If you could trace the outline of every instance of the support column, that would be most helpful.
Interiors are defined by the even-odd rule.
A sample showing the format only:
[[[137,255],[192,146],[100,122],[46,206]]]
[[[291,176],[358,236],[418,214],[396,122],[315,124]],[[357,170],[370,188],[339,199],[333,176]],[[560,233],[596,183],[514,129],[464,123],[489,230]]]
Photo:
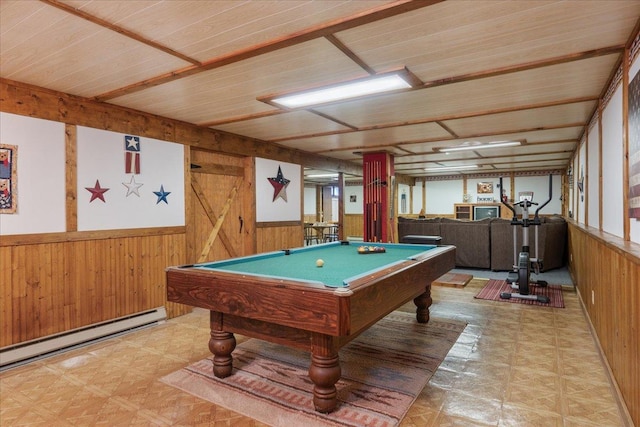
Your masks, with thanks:
[[[391,194],[392,178],[394,174],[393,157],[390,153],[381,152],[379,153],[365,153],[363,159],[363,186],[364,220],[364,242],[387,242],[391,241],[392,230],[390,224]]]

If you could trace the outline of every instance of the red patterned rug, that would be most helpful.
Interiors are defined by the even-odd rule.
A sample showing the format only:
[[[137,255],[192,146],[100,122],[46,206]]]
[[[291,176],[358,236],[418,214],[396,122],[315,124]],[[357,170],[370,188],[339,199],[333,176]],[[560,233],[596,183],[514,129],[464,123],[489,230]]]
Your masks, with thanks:
[[[369,426],[390,427],[397,426],[465,328],[465,324],[455,321],[432,319],[426,325],[416,323],[414,314],[396,311],[387,316],[339,351],[343,378],[338,383],[338,407],[331,414],[319,414],[312,408],[312,383],[308,377],[309,353],[254,339],[240,343],[234,352],[234,374],[224,379],[213,377],[211,357],[163,377],[162,382],[219,405],[270,425],[287,427],[296,426]]]
[[[562,286],[556,285],[548,285],[545,287],[534,285],[530,285],[530,294],[535,295],[546,296],[550,299],[550,303],[544,303],[534,300],[528,300],[515,298],[503,299],[499,296],[503,292],[517,292],[504,280],[500,280],[490,279],[480,292],[474,298],[496,301],[500,301],[558,308],[564,308],[564,303],[562,291]]]

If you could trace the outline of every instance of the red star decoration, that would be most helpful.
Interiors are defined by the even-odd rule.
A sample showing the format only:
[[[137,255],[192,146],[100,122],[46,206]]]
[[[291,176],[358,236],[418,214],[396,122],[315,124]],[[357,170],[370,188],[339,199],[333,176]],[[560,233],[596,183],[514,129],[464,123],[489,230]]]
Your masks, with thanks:
[[[277,176],[268,178],[269,181],[274,188],[274,193],[272,201],[274,201],[278,198],[282,198],[286,203],[287,201],[286,189],[290,182],[290,180],[284,178],[283,174],[279,165]]]
[[[104,195],[105,192],[109,190],[109,188],[101,188],[99,181],[100,180],[96,180],[95,186],[93,188],[87,187],[84,188],[90,192],[91,192],[91,196],[90,203],[95,200],[99,199],[105,202]]]

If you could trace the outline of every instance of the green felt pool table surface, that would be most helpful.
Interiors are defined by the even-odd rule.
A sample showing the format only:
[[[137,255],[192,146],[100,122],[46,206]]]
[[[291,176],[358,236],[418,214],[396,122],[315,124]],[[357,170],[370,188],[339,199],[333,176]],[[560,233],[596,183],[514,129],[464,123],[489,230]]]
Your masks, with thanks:
[[[324,244],[310,246],[283,251],[279,251],[211,263],[200,264],[195,267],[206,269],[213,269],[266,277],[295,279],[320,283],[330,287],[345,287],[352,280],[402,261],[410,260],[437,247],[432,245],[421,245],[370,243],[331,242]],[[378,253],[359,253],[358,248],[362,246],[372,246],[384,248],[386,252]],[[316,265],[317,259],[322,259],[324,264],[321,268]]]

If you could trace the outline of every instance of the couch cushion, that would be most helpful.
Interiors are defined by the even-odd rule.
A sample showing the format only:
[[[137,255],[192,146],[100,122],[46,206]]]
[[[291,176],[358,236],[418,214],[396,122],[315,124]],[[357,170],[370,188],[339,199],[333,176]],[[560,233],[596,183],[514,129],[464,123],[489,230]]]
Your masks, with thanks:
[[[405,235],[417,235],[440,236],[440,218],[418,219],[399,217],[398,220],[398,234],[399,240],[400,242]]]
[[[444,218],[440,225],[441,227],[442,245],[456,245],[456,267],[490,268],[490,225],[494,218],[488,218],[484,220],[474,221],[445,220]]]

